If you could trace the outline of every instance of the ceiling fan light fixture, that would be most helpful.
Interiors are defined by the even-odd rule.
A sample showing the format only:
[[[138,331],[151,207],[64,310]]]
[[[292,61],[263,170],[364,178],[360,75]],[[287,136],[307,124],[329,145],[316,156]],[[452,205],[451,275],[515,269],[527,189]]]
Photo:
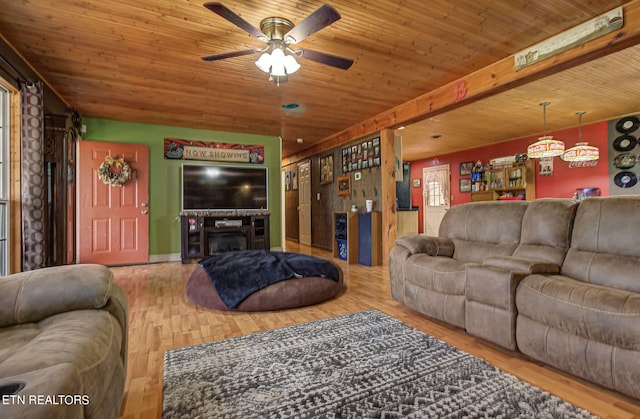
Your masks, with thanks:
[[[271,69],[270,74],[273,76],[283,77],[287,75],[285,71],[284,58],[285,58],[284,53],[281,49],[274,49],[271,54]]]
[[[255,63],[258,68],[264,72],[269,73],[272,78],[283,78],[294,73],[300,69],[300,66],[292,55],[285,54],[281,48],[274,48],[271,53],[267,52],[263,53]]]
[[[258,68],[262,71],[268,73],[270,72],[271,67],[272,63],[272,59],[271,55],[267,52],[264,52],[255,63]]]
[[[267,47],[263,50],[251,49],[226,53],[215,54],[202,57],[202,59],[209,62],[248,55],[256,53],[262,53],[255,63],[260,70],[269,74],[269,79],[277,85],[288,81],[288,76],[298,71],[300,67],[296,59],[302,56],[303,51],[307,51],[304,58],[329,66],[346,70],[353,64],[353,60],[312,50],[294,50],[290,48],[290,44],[295,44],[342,18],[337,11],[326,3],[305,18],[297,25],[287,19],[275,16],[266,18],[261,21],[259,29],[219,2],[206,2],[204,7],[243,30],[252,36],[266,43]]]
[[[284,58],[284,66],[287,73],[288,74],[292,74],[299,70],[300,69],[300,65],[295,59],[292,55],[286,55]]]

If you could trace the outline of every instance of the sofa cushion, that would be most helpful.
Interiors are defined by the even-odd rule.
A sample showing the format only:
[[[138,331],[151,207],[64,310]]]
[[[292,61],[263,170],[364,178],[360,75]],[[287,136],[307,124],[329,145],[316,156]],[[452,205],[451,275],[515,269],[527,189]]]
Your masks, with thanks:
[[[640,294],[618,289],[584,283],[562,275],[543,276],[534,274],[526,277],[519,284],[516,294],[516,305],[519,313],[539,323],[572,335],[580,336],[589,340],[601,342],[616,347],[640,351],[640,330],[637,326],[640,321]]]
[[[525,274],[530,273],[551,273],[555,274],[559,273],[560,266],[545,259],[533,259],[514,256],[492,256],[494,257],[489,257],[484,260],[484,265],[510,272],[516,272]]]
[[[102,308],[108,301],[111,295],[113,275],[109,269],[102,265],[85,264],[53,267],[14,274],[4,278],[0,282],[0,327],[23,323],[37,322],[51,315],[72,310]]]
[[[578,335],[559,330],[540,323],[520,314],[517,319],[516,337],[519,350],[531,358],[538,360],[562,370],[628,395],[636,399],[640,399],[640,362],[638,362],[638,351],[626,349],[610,345]]]
[[[123,332],[117,319],[104,310],[92,310],[71,311],[54,315],[38,322],[21,324],[0,328],[0,377],[16,376],[62,364],[72,365],[82,386],[82,394],[86,394],[92,402],[85,406],[88,417],[99,417],[103,414],[92,410],[107,408],[100,402],[111,393],[122,394],[124,383],[125,370],[123,360],[120,355]],[[53,391],[60,384],[54,381],[60,377],[50,377]],[[114,409],[117,416],[119,406],[115,406]]]
[[[488,256],[511,255],[519,243],[520,239],[522,219],[528,205],[528,201],[520,201],[494,202],[477,202],[458,205],[451,207],[445,215],[440,226],[439,237],[448,238],[454,242],[455,248],[453,258],[463,262],[469,262],[482,263],[483,259]]]
[[[581,201],[576,214],[570,248],[561,269],[562,274],[584,282],[612,287],[640,293],[640,248],[638,244],[640,239],[640,196],[618,196],[605,198],[595,197]]]
[[[514,257],[547,261],[559,267],[562,263],[569,247],[575,214],[578,204],[576,200],[555,198],[547,198],[531,201],[523,217],[520,244],[513,253]]]
[[[452,240],[445,238],[422,235],[405,235],[400,237],[395,240],[395,244],[407,248],[412,254],[425,253],[430,256],[441,256],[452,257],[454,253],[454,244]]]
[[[405,263],[404,272],[405,280],[415,284],[422,288],[435,291],[439,293],[455,295],[464,295],[466,278],[465,271],[466,264],[451,258],[445,257],[432,257],[425,254],[417,254],[409,257]]]

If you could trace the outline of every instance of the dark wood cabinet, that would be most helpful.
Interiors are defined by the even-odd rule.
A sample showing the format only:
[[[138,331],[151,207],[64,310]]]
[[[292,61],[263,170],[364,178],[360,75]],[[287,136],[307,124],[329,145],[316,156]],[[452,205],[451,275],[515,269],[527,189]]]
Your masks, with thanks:
[[[43,182],[45,198],[44,213],[44,242],[45,266],[55,266],[75,263],[75,209],[76,205],[75,188],[75,152],[77,132],[74,126],[67,128],[68,115],[54,115],[46,114],[45,119],[45,128],[43,148],[45,181]]]
[[[251,216],[251,249],[260,249],[269,250],[270,246],[269,239],[270,241],[269,230],[269,216]]]
[[[333,230],[334,234],[333,245],[333,256],[346,261],[350,264],[354,264],[358,262],[358,212],[334,212],[333,219]]]
[[[215,216],[181,215],[181,257],[182,263],[187,263],[192,259],[202,259],[220,252],[236,250],[245,250],[270,249],[269,214],[238,216]]]

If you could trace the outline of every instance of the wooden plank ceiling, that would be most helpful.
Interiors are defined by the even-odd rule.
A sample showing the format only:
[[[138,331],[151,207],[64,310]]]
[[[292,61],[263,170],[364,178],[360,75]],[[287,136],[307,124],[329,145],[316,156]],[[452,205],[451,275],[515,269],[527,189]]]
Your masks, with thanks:
[[[480,69],[620,5],[635,3],[621,0],[557,0],[545,2],[526,0],[428,0],[335,0],[330,3],[343,17],[295,46],[355,59],[352,67],[345,71],[300,58],[301,70],[290,76],[289,82],[276,86],[254,64],[258,54],[212,62],[200,60],[205,55],[264,47],[263,43],[202,6],[203,0],[46,0],[0,0],[0,33],[81,116],[155,124],[279,136],[283,138],[283,156],[290,156],[323,141],[336,133]],[[640,111],[639,47],[633,47],[417,123],[402,131],[405,161],[541,133],[542,124],[541,100],[549,100],[548,127],[553,130],[577,125],[576,111],[586,111],[585,124]],[[279,16],[298,23],[322,5],[322,1],[263,0],[259,1],[227,1],[223,4],[257,28],[264,17]],[[300,107],[288,111],[281,106],[294,103]],[[430,139],[435,134],[443,136],[437,141]]]

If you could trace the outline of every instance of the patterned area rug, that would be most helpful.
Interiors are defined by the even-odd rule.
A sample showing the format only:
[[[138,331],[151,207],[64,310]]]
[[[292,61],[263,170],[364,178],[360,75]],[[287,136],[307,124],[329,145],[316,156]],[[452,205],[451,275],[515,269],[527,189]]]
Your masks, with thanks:
[[[372,310],[169,351],[165,352],[164,365],[163,418],[270,418],[348,417],[353,418],[457,418],[461,417],[548,418],[593,418],[591,414],[455,348],[448,345],[378,311]]]

